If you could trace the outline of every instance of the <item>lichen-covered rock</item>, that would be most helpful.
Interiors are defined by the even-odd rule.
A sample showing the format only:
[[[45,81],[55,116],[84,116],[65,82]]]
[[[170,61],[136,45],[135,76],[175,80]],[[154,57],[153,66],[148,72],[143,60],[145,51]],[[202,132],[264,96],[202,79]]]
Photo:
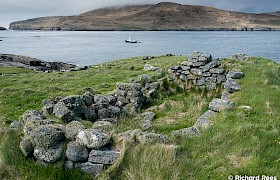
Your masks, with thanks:
[[[227,73],[227,77],[226,75],[227,79],[240,79],[244,77],[244,73],[239,70],[231,70]]]
[[[209,70],[211,72],[209,73],[218,74],[223,74],[225,71],[225,69],[219,68],[213,68]]]
[[[78,168],[82,171],[86,173],[90,173],[91,174],[96,175],[100,174],[103,170],[104,169],[104,165],[102,164],[95,164],[88,162],[84,163],[74,163],[74,167],[77,168]]]
[[[94,96],[94,103],[99,104],[109,104],[109,101],[105,95],[97,94],[95,95]]]
[[[86,91],[83,95],[83,99],[84,101],[86,106],[91,106],[93,103],[94,99],[94,95],[88,91]]]
[[[171,132],[171,135],[176,136],[185,136],[190,137],[197,136],[199,134],[199,130],[195,127],[188,127],[190,128],[186,128],[177,130]]]
[[[69,122],[77,120],[78,121],[82,119],[86,120],[90,120],[92,121],[96,119],[96,114],[94,110],[91,106],[93,103],[93,98],[95,102],[102,102],[102,97],[104,96],[95,95],[94,98],[90,95],[71,95],[73,96],[68,96],[64,98],[59,100],[57,104],[54,107],[53,113],[58,117],[68,123]],[[105,97],[107,103],[108,105],[108,101]]]
[[[229,101],[221,99],[215,98],[209,103],[209,109],[216,112],[220,112],[230,108],[232,105],[233,104]]]
[[[21,117],[22,124],[23,123],[27,123],[25,122],[32,121],[41,120],[45,118],[39,111],[33,110],[27,110],[29,111],[25,111]]]
[[[100,164],[105,164],[110,165],[108,164],[113,164],[120,155],[120,152],[114,151],[104,151],[92,150],[89,155],[88,161],[93,163]]]
[[[58,161],[62,158],[63,154],[63,143],[58,143],[60,144],[56,144],[56,145],[46,149],[46,148],[37,147],[37,146],[35,147],[34,152],[33,154],[36,159],[49,163],[54,163]]]
[[[11,130],[12,129],[16,129],[20,128],[22,124],[20,123],[22,122],[17,121],[13,121],[10,125]]]
[[[119,107],[113,106],[109,106],[108,109],[110,114],[108,115],[112,118],[120,117],[120,116],[122,113],[121,109]]]
[[[55,120],[47,119],[42,119],[44,120],[40,120],[26,121],[28,122],[24,123],[23,128],[24,135],[30,135],[33,130],[39,126],[44,125],[57,123],[56,122]]]
[[[43,149],[43,148],[47,149],[51,147],[55,146],[61,142],[65,137],[64,134],[64,129],[62,125],[53,125],[47,124],[49,125],[43,125],[36,128],[31,132],[31,137],[36,147],[36,148],[40,148]]]
[[[146,84],[151,82],[151,78],[150,75],[146,74],[143,74],[138,76],[139,82],[141,82],[141,84],[145,86]]]
[[[67,159],[73,162],[82,162],[87,160],[89,155],[89,152],[87,148],[83,146],[81,146],[78,142],[74,141],[71,142],[67,144],[66,155]]]
[[[75,140],[77,134],[81,131],[85,129],[84,125],[80,122],[76,121],[73,121],[69,123],[65,126],[65,137],[70,140]]]
[[[233,79],[229,79],[223,84],[224,88],[225,89],[229,92],[232,93],[240,90],[241,88],[241,86],[236,82],[237,81]]]
[[[146,71],[154,71],[158,70],[158,67],[153,66],[149,64],[145,64],[143,69]]]
[[[98,130],[96,131],[104,133],[109,133],[113,128],[113,124],[111,122],[107,121],[97,121],[93,124],[92,129]]]
[[[31,138],[29,137],[25,137],[20,143],[19,147],[24,156],[28,156],[32,154],[34,149],[34,146]]]
[[[44,116],[48,116],[52,114],[53,112],[54,105],[55,105],[53,101],[46,99],[47,100],[43,100],[42,103],[43,107],[42,108],[42,112]]]
[[[212,122],[208,119],[212,117],[216,114],[214,111],[209,110],[207,111],[202,115],[199,117],[194,125],[194,127],[198,128],[198,129],[202,128],[203,129],[209,128],[212,124]]]
[[[168,137],[162,134],[151,133],[139,132],[136,135],[136,139],[141,143],[155,144],[156,143],[167,143],[168,141]]]
[[[104,133],[102,133],[94,129],[88,129],[81,131],[77,134],[76,139],[79,144],[87,147],[93,149],[99,149],[105,146],[110,143],[111,139],[112,138],[108,135]]]
[[[54,106],[53,113],[54,113],[56,117],[60,118],[67,123],[73,121],[79,120],[79,118],[70,110],[68,108],[65,104],[64,102],[60,101]]]

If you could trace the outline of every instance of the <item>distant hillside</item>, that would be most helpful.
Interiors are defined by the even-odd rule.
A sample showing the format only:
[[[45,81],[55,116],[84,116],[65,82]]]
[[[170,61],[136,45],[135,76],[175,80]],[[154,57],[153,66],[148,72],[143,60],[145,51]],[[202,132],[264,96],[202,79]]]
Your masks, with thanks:
[[[120,7],[104,8],[91,11],[75,16],[66,16],[44,17],[10,23],[10,29],[17,30],[68,30],[72,31],[83,30],[280,30],[280,12],[258,14],[244,13],[222,10],[210,7],[187,5],[181,5],[176,3],[166,2],[165,2],[154,5],[144,5]]]
[[[263,13],[266,14],[278,16],[280,16],[280,11],[277,11],[275,12]]]

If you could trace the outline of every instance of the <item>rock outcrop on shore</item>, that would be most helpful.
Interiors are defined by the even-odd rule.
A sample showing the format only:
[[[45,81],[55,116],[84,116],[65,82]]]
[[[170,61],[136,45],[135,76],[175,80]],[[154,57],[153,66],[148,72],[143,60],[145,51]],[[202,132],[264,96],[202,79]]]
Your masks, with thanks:
[[[10,54],[0,54],[0,67],[7,67],[22,68],[26,69],[39,71],[46,72],[58,71],[73,70],[78,70],[77,66],[73,64],[71,64],[60,62],[49,62],[43,61],[39,59],[29,57],[25,56],[16,55]]]
[[[6,28],[0,26],[0,30],[6,30]]]
[[[91,11],[75,16],[64,16],[46,17],[30,19],[22,21],[14,22],[10,24],[10,29],[17,30],[56,30],[79,31],[112,30],[175,30],[198,31],[234,31],[238,30],[243,31],[251,31],[255,30],[260,31],[267,31],[280,30],[280,16],[274,13],[263,14],[243,13],[223,10],[210,7],[201,6],[185,5],[169,2],[163,2],[155,5],[144,5],[104,8]]]

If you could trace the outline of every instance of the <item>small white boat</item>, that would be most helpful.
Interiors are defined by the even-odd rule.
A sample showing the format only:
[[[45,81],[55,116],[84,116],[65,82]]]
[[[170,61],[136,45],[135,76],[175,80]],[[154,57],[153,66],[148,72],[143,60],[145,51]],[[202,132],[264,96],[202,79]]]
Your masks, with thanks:
[[[127,43],[138,43],[138,41],[136,40],[131,39],[130,35],[129,38],[126,40],[124,41]]]

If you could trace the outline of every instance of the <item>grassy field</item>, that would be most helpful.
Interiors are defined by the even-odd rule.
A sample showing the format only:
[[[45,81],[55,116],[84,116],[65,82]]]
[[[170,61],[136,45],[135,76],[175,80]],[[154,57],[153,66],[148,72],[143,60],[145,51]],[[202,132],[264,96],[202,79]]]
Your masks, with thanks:
[[[245,73],[245,77],[239,81],[242,88],[240,92],[233,94],[230,98],[236,103],[234,107],[226,112],[220,113],[213,119],[213,127],[202,132],[200,136],[192,138],[172,139],[171,145],[176,143],[180,146],[176,152],[168,146],[156,145],[152,146],[140,145],[128,145],[122,162],[109,173],[105,171],[99,179],[226,179],[230,175],[249,175],[254,176],[259,175],[276,176],[280,178],[280,95],[280,65],[264,58],[254,58],[245,62],[236,62],[232,60],[223,61],[224,66],[241,69]],[[0,68],[0,72],[6,75],[0,77],[0,127],[7,127],[13,120],[17,120],[24,111],[31,109],[40,109],[42,99],[53,99],[58,96],[63,96],[75,94],[81,94],[86,91],[106,94],[114,89],[116,82],[127,82],[132,78],[136,78],[139,74],[148,73],[142,70],[145,63],[166,69],[172,65],[178,64],[187,58],[179,56],[162,56],[145,61],[140,57],[116,61],[94,67],[84,71],[57,73],[38,73],[24,70]],[[2,157],[0,161],[0,179],[78,179],[92,179],[92,177],[76,170],[68,171],[62,171],[62,162],[56,165],[45,167],[37,164],[34,159],[23,157],[18,147],[20,140],[20,132],[14,131],[9,131],[0,135]],[[156,118],[153,123],[154,127],[152,131],[159,133],[167,134],[171,131],[193,125],[196,120],[207,108],[209,102],[214,95],[205,97],[202,93],[192,91],[190,92],[181,92],[168,96],[163,96],[155,101],[150,109],[156,113]],[[124,118],[116,127],[116,132],[137,128],[137,122]],[[239,109],[242,105],[250,106],[253,110]]]

